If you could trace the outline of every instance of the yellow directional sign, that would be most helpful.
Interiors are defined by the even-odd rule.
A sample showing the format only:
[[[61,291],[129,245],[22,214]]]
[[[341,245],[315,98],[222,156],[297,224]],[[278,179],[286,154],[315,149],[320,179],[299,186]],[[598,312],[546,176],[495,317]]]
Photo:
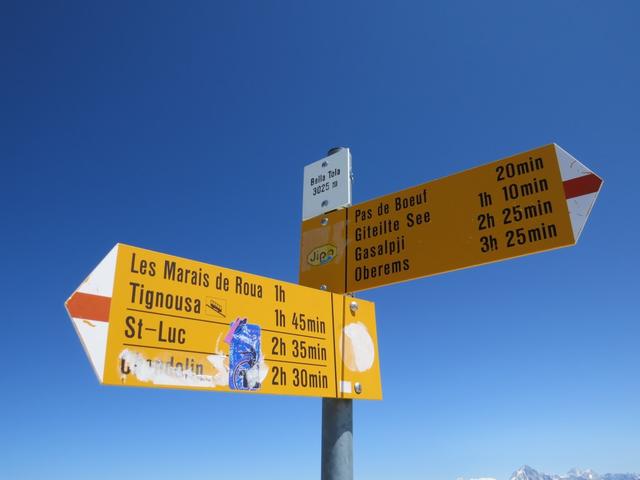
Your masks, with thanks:
[[[557,145],[552,144],[466,171],[311,219],[303,222],[300,267],[300,283],[318,288],[322,283],[333,292],[352,292],[575,244],[581,232],[602,183],[601,179]]]
[[[381,399],[381,391],[374,304],[360,299],[351,307],[352,298],[121,244],[117,244],[66,302],[66,307],[101,383],[110,385],[160,387],[345,398]]]

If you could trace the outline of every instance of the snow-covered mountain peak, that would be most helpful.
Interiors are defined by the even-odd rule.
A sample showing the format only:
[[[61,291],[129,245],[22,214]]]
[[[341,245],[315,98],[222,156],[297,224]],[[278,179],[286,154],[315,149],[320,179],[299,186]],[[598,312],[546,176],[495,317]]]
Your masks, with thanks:
[[[539,472],[530,466],[524,465],[514,472],[511,476],[510,480],[640,480],[640,475],[632,473],[614,474],[609,474],[601,475],[590,469],[583,470],[576,467],[563,475],[551,475]]]
[[[600,480],[600,475],[592,470],[590,469],[583,470],[578,468],[573,468],[565,475],[561,476],[561,478],[573,479],[580,480]]]
[[[533,468],[525,464],[513,473],[510,480],[555,480],[550,476],[541,473],[537,471]]]

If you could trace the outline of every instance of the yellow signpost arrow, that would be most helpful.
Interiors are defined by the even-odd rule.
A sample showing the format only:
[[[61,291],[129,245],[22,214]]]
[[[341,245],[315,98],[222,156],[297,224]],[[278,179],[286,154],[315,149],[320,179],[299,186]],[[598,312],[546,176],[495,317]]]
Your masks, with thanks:
[[[352,306],[352,299],[344,296],[125,245],[117,244],[66,302],[68,312],[100,381],[110,385],[177,388],[343,398],[381,399],[381,391],[374,304],[360,299]]]
[[[576,244],[603,181],[560,147],[552,144],[447,177],[310,219],[303,222],[300,266],[300,283],[318,288],[323,284],[328,290],[339,293],[352,292]]]

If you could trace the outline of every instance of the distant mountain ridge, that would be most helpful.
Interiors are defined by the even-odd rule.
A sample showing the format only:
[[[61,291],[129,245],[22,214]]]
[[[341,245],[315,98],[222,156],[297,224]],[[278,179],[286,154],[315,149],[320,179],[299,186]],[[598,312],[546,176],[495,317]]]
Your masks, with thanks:
[[[585,470],[573,469],[563,475],[551,475],[539,472],[530,466],[525,465],[512,473],[510,480],[640,480],[640,474],[632,473],[617,473],[613,474],[609,473],[601,475],[589,469]]]

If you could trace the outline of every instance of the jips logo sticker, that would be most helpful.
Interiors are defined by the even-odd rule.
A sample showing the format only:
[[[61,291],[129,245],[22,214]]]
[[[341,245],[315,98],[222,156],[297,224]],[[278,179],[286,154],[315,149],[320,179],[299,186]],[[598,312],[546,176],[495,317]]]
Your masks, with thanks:
[[[311,251],[307,257],[307,264],[314,266],[319,266],[324,265],[332,261],[335,257],[337,252],[337,248],[331,244],[327,244],[322,246],[318,247]]]

